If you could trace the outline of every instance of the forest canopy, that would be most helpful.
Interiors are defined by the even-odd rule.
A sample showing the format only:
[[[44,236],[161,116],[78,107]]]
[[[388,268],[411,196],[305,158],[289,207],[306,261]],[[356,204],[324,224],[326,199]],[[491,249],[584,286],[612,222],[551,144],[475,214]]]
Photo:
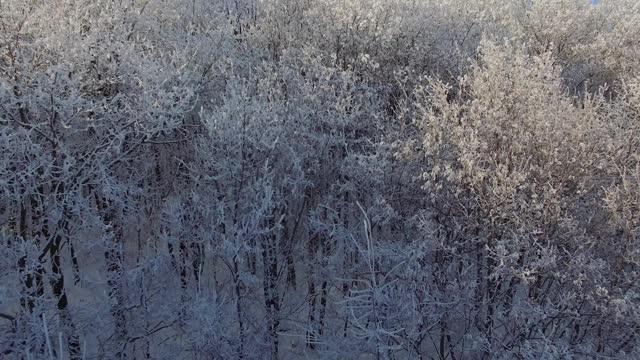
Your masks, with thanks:
[[[631,0],[0,0],[0,359],[529,359],[640,358],[640,59],[640,1]]]

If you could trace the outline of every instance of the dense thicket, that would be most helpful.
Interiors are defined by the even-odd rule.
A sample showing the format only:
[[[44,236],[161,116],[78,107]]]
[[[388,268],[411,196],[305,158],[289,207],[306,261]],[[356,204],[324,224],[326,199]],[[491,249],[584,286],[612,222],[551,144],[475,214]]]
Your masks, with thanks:
[[[0,359],[494,359],[640,358],[640,127],[640,1],[533,0],[0,0]]]

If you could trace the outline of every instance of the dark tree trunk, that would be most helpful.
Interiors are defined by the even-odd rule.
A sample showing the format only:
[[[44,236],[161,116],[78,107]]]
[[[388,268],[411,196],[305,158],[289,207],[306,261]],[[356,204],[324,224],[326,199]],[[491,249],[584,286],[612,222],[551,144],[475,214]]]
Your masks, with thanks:
[[[316,235],[310,237],[307,247],[309,264],[308,279],[308,304],[309,308],[308,315],[308,328],[306,332],[306,346],[312,349],[315,349],[316,337],[317,332],[315,318],[317,294],[316,291],[315,279],[316,263],[316,256],[318,245],[318,236]]]
[[[328,293],[328,283],[325,275],[321,287],[320,302],[319,325],[319,335],[322,335],[324,331],[324,324],[326,316],[327,301]],[[322,240],[322,251],[321,253],[323,273],[327,273],[329,271],[328,267],[329,263],[328,259],[332,255],[333,249],[332,239],[330,239],[323,235]]]
[[[62,245],[63,235],[68,232],[68,223],[65,219],[69,218],[68,210],[65,206],[64,212],[64,217],[58,227],[56,235],[51,238],[53,231],[49,227],[49,223],[45,219],[45,225],[43,229],[43,233],[47,239],[51,239],[49,243],[49,256],[51,261],[52,277],[50,283],[54,297],[57,299],[57,308],[63,323],[69,332],[68,337],[68,348],[71,359],[80,359],[81,353],[80,341],[74,324],[71,318],[68,307],[68,299],[65,287],[65,279],[61,263],[60,253]]]
[[[122,246],[123,230],[116,220],[116,211],[107,201],[102,199],[96,193],[96,201],[98,208],[102,215],[105,226],[109,229],[105,235],[107,238],[104,256],[107,267],[107,284],[109,288],[108,296],[115,301],[111,309],[111,314],[114,320],[114,335],[117,348],[116,359],[128,359],[126,349],[129,339],[128,335],[126,313],[125,314],[126,297],[122,288],[123,266],[124,257],[122,251]]]
[[[243,317],[244,319],[242,304],[241,300],[242,298],[242,292],[240,280],[239,275],[239,268],[237,258],[233,258],[233,273],[234,287],[236,299],[236,311],[239,329],[238,355],[238,359],[244,359],[244,345],[245,341],[244,322]]]
[[[264,267],[263,287],[265,302],[265,307],[268,319],[268,333],[271,343],[271,359],[275,360],[278,358],[279,342],[279,321],[280,303],[278,287],[277,243],[277,236],[275,232],[267,235],[261,240],[262,256]],[[269,221],[269,228],[275,230],[275,221],[273,217]]]
[[[34,300],[32,296],[34,282],[32,272],[27,267],[27,255],[25,254],[18,259],[18,268],[21,275],[23,289],[20,301],[21,306],[23,310],[29,313],[33,313],[34,305]],[[28,241],[27,228],[27,210],[24,203],[20,204],[19,221],[18,219],[19,227],[19,235],[22,241]]]

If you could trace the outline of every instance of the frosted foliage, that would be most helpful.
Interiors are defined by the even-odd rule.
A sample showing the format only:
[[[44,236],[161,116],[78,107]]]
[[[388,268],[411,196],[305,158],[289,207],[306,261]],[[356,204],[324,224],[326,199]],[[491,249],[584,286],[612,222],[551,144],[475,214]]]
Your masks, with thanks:
[[[640,261],[640,52],[640,4],[634,0],[479,0],[0,0],[0,359],[507,359],[640,358],[640,290],[637,283]]]

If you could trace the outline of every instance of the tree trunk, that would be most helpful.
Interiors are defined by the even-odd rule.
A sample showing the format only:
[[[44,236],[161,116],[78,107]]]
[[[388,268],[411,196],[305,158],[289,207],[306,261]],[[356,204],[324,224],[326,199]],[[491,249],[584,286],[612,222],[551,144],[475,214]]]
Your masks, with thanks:
[[[80,341],[74,324],[71,318],[68,307],[68,300],[65,285],[65,279],[61,264],[60,253],[62,244],[63,236],[68,230],[68,222],[65,220],[69,217],[68,210],[65,205],[63,212],[63,219],[59,225],[55,235],[51,238],[52,231],[49,227],[49,221],[45,220],[43,231],[46,239],[49,239],[49,256],[51,261],[52,277],[50,283],[54,297],[57,299],[56,305],[62,321],[68,332],[68,350],[70,355],[70,359],[80,359],[81,353]],[[64,189],[60,191],[64,194]],[[60,186],[61,190],[64,187]]]
[[[242,298],[242,292],[240,280],[239,275],[239,268],[237,258],[234,257],[233,262],[233,273],[234,287],[236,299],[236,313],[238,321],[239,331],[238,355],[238,359],[244,359],[244,350],[245,338],[243,317]]]
[[[263,263],[264,264],[263,275],[263,288],[265,300],[265,306],[268,324],[268,333],[271,343],[271,359],[275,360],[278,358],[279,342],[278,332],[279,330],[279,315],[280,307],[278,287],[277,244],[276,233],[265,235],[261,242]],[[275,229],[275,222],[273,217],[269,221],[269,229]]]
[[[107,201],[102,199],[96,193],[96,202],[99,210],[102,215],[105,227],[107,228],[106,239],[106,247],[104,255],[107,268],[107,284],[109,288],[108,296],[114,301],[111,311],[114,321],[114,336],[118,350],[116,353],[116,359],[128,359],[126,348],[129,340],[127,326],[127,322],[125,310],[126,296],[123,291],[122,286],[123,268],[122,266],[124,259],[122,251],[122,245],[123,230],[116,221],[116,210],[111,208]]]
[[[318,247],[318,236],[316,235],[310,237],[308,244],[307,243],[308,259],[310,264],[308,274],[308,304],[309,308],[308,315],[308,327],[306,333],[306,346],[312,349],[315,349],[316,338],[317,332],[317,328],[315,320],[316,304],[317,295],[315,282],[316,254]]]

